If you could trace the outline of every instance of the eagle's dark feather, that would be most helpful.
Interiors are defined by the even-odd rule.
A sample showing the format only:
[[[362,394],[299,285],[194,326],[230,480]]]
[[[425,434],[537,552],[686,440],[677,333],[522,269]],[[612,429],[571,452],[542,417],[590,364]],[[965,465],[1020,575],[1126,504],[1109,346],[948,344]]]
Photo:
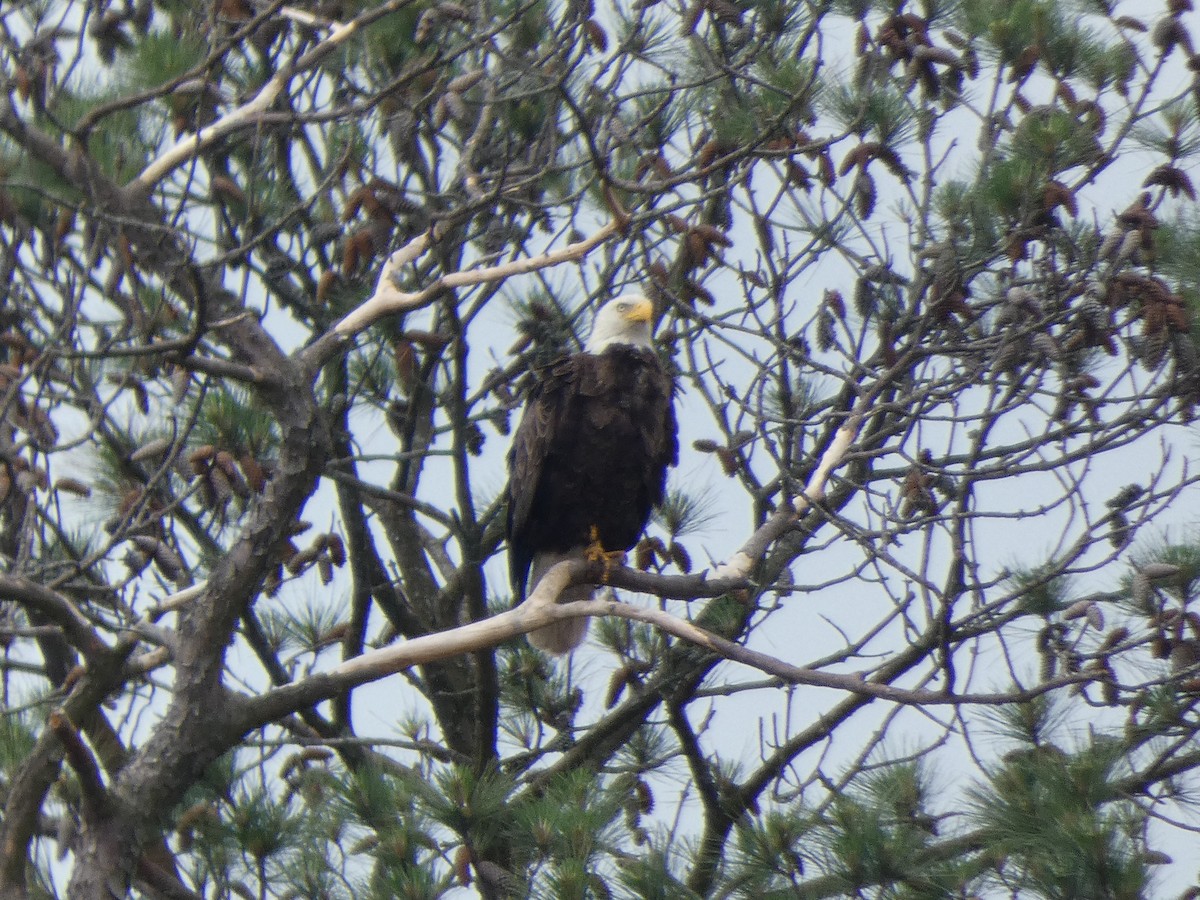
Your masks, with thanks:
[[[545,367],[528,400],[510,452],[508,527],[510,574],[516,602],[525,598],[531,564],[538,553],[561,553],[591,544],[590,527],[597,526],[602,546],[609,551],[627,551],[637,542],[654,507],[663,501],[667,468],[677,462],[678,448],[673,400],[674,382],[652,350],[617,343],[598,353],[579,352]]]

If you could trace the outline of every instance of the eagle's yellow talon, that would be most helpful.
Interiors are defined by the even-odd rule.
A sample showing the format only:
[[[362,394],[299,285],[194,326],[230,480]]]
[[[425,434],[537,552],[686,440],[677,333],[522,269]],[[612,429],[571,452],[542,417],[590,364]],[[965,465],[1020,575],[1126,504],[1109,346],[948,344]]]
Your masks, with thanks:
[[[590,527],[590,542],[585,551],[585,556],[589,562],[600,562],[604,560],[605,556],[605,552],[599,536],[598,526],[594,525]]]
[[[622,564],[626,556],[625,551],[606,551],[601,541],[597,525],[591,525],[590,530],[590,542],[585,551],[585,557],[590,562],[603,564],[603,571],[601,583],[607,584],[611,570],[614,566]]]

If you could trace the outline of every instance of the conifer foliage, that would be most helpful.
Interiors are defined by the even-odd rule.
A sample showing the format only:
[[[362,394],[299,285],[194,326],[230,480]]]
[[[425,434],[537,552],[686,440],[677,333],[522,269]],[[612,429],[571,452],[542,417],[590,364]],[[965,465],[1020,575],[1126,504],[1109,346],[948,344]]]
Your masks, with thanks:
[[[5,0],[0,18],[0,898],[330,898],[1137,897],[1200,896],[1194,859],[1200,704],[1200,575],[1194,421],[1200,399],[1200,224],[1194,180],[1200,153],[1200,67],[1192,0],[478,0]],[[631,290],[655,301],[660,352],[678,380],[684,456],[649,532],[590,605],[552,607],[541,590],[514,612],[503,572],[504,452],[538,368],[579,346],[593,310]],[[541,655],[522,636],[552,616],[597,616],[587,646],[564,660]],[[594,582],[601,573],[574,563],[546,576]]]

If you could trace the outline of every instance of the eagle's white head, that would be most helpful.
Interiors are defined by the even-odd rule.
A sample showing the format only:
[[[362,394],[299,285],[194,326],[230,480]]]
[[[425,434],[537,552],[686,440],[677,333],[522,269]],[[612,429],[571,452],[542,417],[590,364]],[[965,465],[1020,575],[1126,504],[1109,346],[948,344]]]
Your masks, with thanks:
[[[596,313],[590,334],[584,349],[590,353],[600,353],[608,347],[621,344],[644,348],[652,348],[653,305],[650,300],[640,294],[628,294],[609,301]]]

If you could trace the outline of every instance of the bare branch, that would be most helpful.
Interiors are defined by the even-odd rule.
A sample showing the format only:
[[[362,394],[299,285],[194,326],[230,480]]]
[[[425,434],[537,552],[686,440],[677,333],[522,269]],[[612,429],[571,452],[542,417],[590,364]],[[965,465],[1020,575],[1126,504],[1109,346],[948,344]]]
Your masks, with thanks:
[[[753,567],[765,554],[769,545],[795,523],[797,517],[826,496],[826,486],[830,473],[841,464],[858,434],[864,413],[856,410],[836,432],[833,440],[823,453],[819,464],[811,475],[804,491],[794,501],[791,508],[782,507],[750,537],[744,545],[726,562],[715,567],[706,577],[718,582],[733,581],[747,578]]]
[[[339,691],[381,679],[405,669],[487,648],[553,623],[573,618],[610,616],[650,624],[667,633],[730,660],[744,664],[777,677],[790,684],[823,687],[901,704],[920,705],[1000,705],[1026,701],[1066,686],[1097,680],[1097,673],[1073,673],[1027,689],[990,693],[950,694],[938,691],[902,689],[858,674],[833,673],[796,666],[725,639],[659,609],[635,606],[615,600],[594,600],[560,604],[549,601],[571,584],[586,583],[595,578],[596,564],[568,561],[552,566],[523,605],[487,619],[370,652],[341,663],[332,670],[295,683],[250,702],[246,712],[253,722],[269,707],[273,719],[285,705],[296,709],[333,695]]]
[[[392,254],[382,268],[375,291],[370,298],[342,319],[334,328],[336,334],[351,337],[387,315],[424,306],[432,302],[446,290],[503,280],[516,275],[529,273],[579,259],[621,230],[621,224],[611,221],[590,237],[536,257],[518,259],[499,265],[457,272],[442,276],[429,286],[417,292],[400,291],[395,285],[395,275],[401,267],[424,253],[429,248],[430,234],[423,234]]]
[[[329,34],[292,64],[282,66],[251,99],[194,134],[180,140],[151,163],[130,183],[127,188],[147,193],[173,170],[225,136],[240,129],[255,126],[257,117],[269,109],[295,75],[309,68],[350,39],[367,24],[409,4],[410,0],[389,0],[364,15],[345,23],[332,26]]]

